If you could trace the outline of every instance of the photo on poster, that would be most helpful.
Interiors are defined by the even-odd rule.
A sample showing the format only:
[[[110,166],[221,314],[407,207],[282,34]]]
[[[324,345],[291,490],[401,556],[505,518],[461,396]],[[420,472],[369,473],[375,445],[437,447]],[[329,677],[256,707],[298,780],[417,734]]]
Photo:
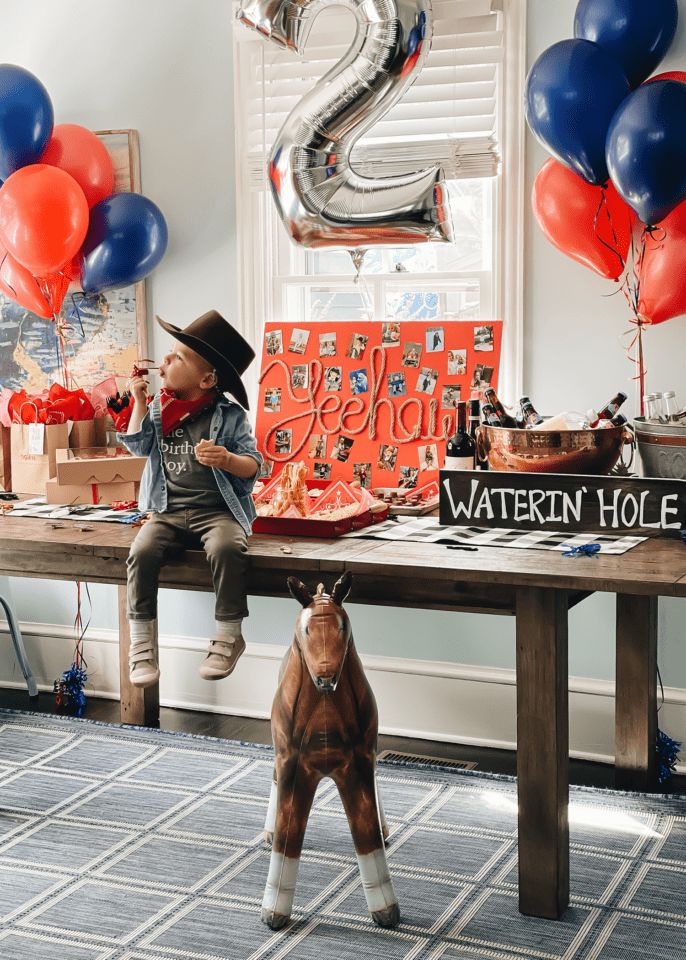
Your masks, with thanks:
[[[404,345],[402,361],[402,366],[418,368],[422,353],[422,345],[418,343],[409,342]]]
[[[360,370],[351,371],[349,375],[351,393],[354,394],[368,393],[368,379],[366,369],[358,369]]]
[[[326,367],[324,373],[324,391],[340,391],[342,384],[342,367],[338,366],[332,366],[330,367]]]
[[[368,340],[368,336],[356,333],[352,333],[347,352],[347,356],[352,359],[360,359],[364,353]]]
[[[482,364],[477,364],[475,368],[471,385],[473,389],[483,390],[491,384],[494,371],[493,367],[486,366]]]
[[[379,454],[377,466],[382,470],[391,471],[395,470],[396,463],[398,452],[398,447],[393,445],[385,444],[381,444],[379,448]]]
[[[388,373],[387,375],[388,391],[389,397],[398,397],[406,395],[406,380],[404,371]]]
[[[320,357],[334,357],[336,354],[337,346],[336,333],[334,332],[329,333],[319,334],[319,353]]]
[[[312,434],[309,440],[308,455],[309,459],[322,460],[326,458],[326,435]]]
[[[293,390],[302,389],[307,389],[308,385],[308,364],[295,364],[291,370],[291,382]]]
[[[282,391],[280,387],[272,387],[266,389],[264,400],[264,408],[265,412],[275,413],[281,411],[281,399]]]
[[[382,346],[400,346],[400,323],[393,321],[391,322],[384,322],[382,325]]]
[[[266,352],[268,356],[272,356],[283,353],[283,345],[282,330],[273,330],[265,332],[265,336]]]
[[[331,464],[323,462],[315,462],[313,468],[313,476],[315,480],[329,481],[331,478]]]
[[[438,371],[431,368],[423,367],[420,372],[417,380],[416,389],[417,392],[431,395],[434,393],[438,378]]]
[[[291,335],[291,340],[289,346],[289,351],[298,354],[304,354],[306,350],[310,334],[309,330],[294,328]]]
[[[332,459],[347,463],[354,441],[350,438],[340,435],[336,439],[331,454]]]
[[[442,409],[455,409],[461,398],[461,386],[454,384],[443,384],[441,391],[441,405]]]
[[[371,487],[371,463],[355,463],[353,466],[353,479],[359,481],[361,488],[368,489]]]
[[[419,471],[423,472],[431,470],[435,470],[439,469],[438,460],[437,444],[430,444],[425,446],[419,446],[418,450],[419,462]]]
[[[484,325],[474,327],[474,347],[475,351],[490,352],[494,351],[494,328],[490,325]]]
[[[418,478],[419,471],[419,467],[404,466],[400,466],[400,475],[398,483],[398,487],[407,489],[416,487]]]
[[[273,467],[274,465],[272,461],[264,459],[260,469],[259,476],[260,479],[266,479],[272,477]]]
[[[466,374],[467,370],[467,351],[457,349],[448,351],[448,376],[462,376]]]
[[[435,327],[433,328],[428,328],[426,332],[426,351],[432,353],[439,352],[443,352],[445,348],[445,342],[444,329],[441,327]]]
[[[275,450],[278,455],[290,454],[292,449],[292,429],[280,429],[275,432]]]

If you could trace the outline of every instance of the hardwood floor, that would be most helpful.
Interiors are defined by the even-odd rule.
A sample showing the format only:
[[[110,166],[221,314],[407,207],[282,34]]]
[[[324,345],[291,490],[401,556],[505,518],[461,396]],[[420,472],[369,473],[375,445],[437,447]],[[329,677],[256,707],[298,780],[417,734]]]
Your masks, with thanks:
[[[160,713],[160,729],[258,743],[271,743],[270,721],[162,707]],[[384,736],[379,739],[379,751],[391,750],[448,759],[458,759],[477,762],[477,770],[516,775],[516,753],[449,743]],[[614,768],[608,765],[571,759],[570,764],[570,783],[609,788],[614,788]],[[56,712],[54,695],[42,692],[36,701],[31,701],[24,690],[0,688],[0,708],[4,708],[52,713]],[[119,723],[119,701],[89,698],[86,713],[88,719],[114,723]],[[673,778],[663,792],[686,794],[686,775]]]

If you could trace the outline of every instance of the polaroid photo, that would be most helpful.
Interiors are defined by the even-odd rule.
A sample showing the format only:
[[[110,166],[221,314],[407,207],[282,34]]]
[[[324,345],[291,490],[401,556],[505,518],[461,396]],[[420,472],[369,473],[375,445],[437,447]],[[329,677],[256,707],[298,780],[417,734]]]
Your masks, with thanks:
[[[377,465],[380,469],[388,471],[394,471],[395,469],[398,451],[398,447],[393,445],[385,444],[381,444],[379,448],[379,456]]]
[[[324,371],[324,391],[340,391],[342,384],[342,367],[338,366],[333,366],[331,367],[326,367]]]
[[[417,392],[431,395],[434,393],[438,378],[438,371],[434,369],[424,367],[421,370],[417,380],[416,389]]]
[[[322,460],[326,458],[326,435],[320,435],[314,434],[309,437],[308,458],[316,460]]]
[[[355,463],[353,466],[353,479],[359,481],[361,488],[366,489],[371,488],[371,463]]]
[[[445,348],[445,343],[444,328],[440,327],[435,327],[433,328],[428,328],[426,332],[426,349],[428,353],[439,352],[443,352]]]
[[[307,389],[308,385],[308,364],[299,364],[293,366],[291,370],[291,385],[294,390],[301,389]]]
[[[388,393],[390,397],[396,397],[405,396],[407,391],[405,373],[401,371],[387,374]]]
[[[266,352],[268,356],[272,356],[283,353],[283,339],[281,330],[265,331],[265,338]]]
[[[282,429],[275,432],[275,449],[276,453],[282,455],[291,453],[292,447],[292,429]]]
[[[294,328],[291,335],[291,340],[289,346],[289,351],[298,354],[304,354],[306,350],[310,334],[309,330]]]
[[[368,392],[368,378],[366,368],[349,372],[350,385],[351,393],[354,395]]]
[[[347,463],[354,441],[346,436],[339,435],[336,440],[332,449],[331,454],[332,459]]]
[[[281,408],[281,399],[282,391],[280,387],[266,388],[264,399],[264,408],[265,412],[272,413],[280,412]]]
[[[442,409],[455,409],[461,398],[461,386],[454,384],[443,384],[441,391],[441,405]]]
[[[330,333],[319,334],[319,353],[320,357],[335,357],[337,348],[336,333],[334,332]]]
[[[436,470],[439,468],[437,447],[435,443],[424,446],[418,446],[419,466],[419,471],[422,472],[430,470]]]
[[[400,346],[400,324],[397,322],[386,322],[382,324],[382,346]]]
[[[404,466],[400,466],[400,475],[398,483],[398,487],[407,488],[411,488],[416,487],[418,478],[419,471],[419,467]]]
[[[491,384],[494,371],[494,368],[481,364],[477,364],[475,368],[471,385],[473,389],[483,390]]]
[[[261,466],[259,475],[259,479],[270,478],[272,475],[274,463],[266,459],[264,459]]]
[[[315,462],[313,468],[313,476],[315,480],[329,481],[331,478],[331,464],[323,462]]]
[[[402,361],[402,366],[418,368],[422,353],[422,346],[418,343],[409,342],[404,345]]]
[[[361,358],[364,353],[368,340],[368,336],[356,333],[352,333],[351,337],[346,355],[350,358],[356,360]]]
[[[467,350],[448,350],[448,376],[462,376],[466,374],[467,368]]]
[[[490,325],[476,326],[474,332],[474,347],[475,351],[490,352],[494,350],[494,327]]]

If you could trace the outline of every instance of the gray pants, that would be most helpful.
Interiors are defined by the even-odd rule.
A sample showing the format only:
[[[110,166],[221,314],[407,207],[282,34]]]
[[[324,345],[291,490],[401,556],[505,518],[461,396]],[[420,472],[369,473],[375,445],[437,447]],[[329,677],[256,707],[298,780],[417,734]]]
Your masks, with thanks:
[[[160,570],[163,565],[186,548],[204,548],[209,561],[215,590],[215,620],[236,621],[248,615],[245,581],[247,562],[247,537],[242,527],[228,512],[209,509],[187,509],[155,515],[143,525],[132,544],[127,562],[127,615],[129,620],[152,620],[157,618],[157,596]]]

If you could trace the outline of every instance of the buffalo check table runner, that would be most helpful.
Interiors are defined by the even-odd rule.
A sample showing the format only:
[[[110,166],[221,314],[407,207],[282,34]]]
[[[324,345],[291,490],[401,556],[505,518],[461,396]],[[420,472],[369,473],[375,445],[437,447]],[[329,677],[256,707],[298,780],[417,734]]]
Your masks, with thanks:
[[[435,517],[400,517],[396,520],[387,520],[375,526],[344,534],[342,538],[355,538],[447,544],[462,544],[477,547],[504,547],[522,549],[539,549],[566,552],[572,547],[597,544],[602,554],[621,555],[645,541],[647,537],[619,536],[590,533],[568,534],[550,531],[525,531],[502,528],[491,529],[465,526],[441,525]]]

